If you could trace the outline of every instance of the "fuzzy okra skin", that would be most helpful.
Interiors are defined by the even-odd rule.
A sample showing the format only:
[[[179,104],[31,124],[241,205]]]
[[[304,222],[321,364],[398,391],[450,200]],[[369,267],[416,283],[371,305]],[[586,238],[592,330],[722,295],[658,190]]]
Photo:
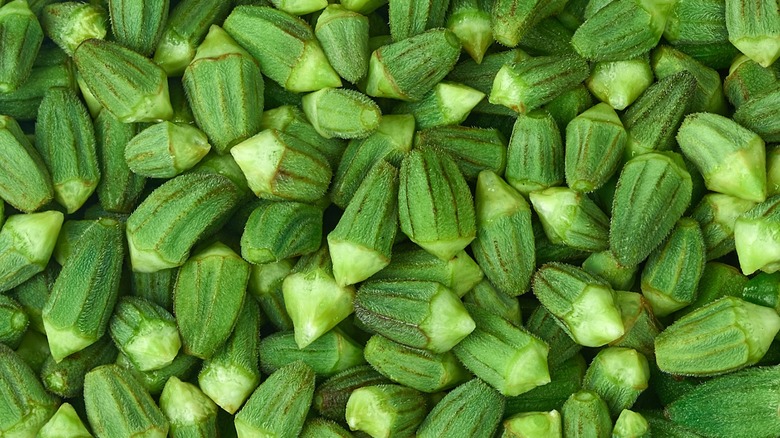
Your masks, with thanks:
[[[193,167],[205,157],[211,149],[205,134],[198,129],[187,124],[165,121],[146,128],[133,137],[126,145],[124,155],[127,166],[134,173],[142,177],[157,178],[172,178]]]
[[[108,211],[123,213],[130,213],[136,206],[146,184],[146,178],[131,171],[125,158],[125,149],[128,142],[135,137],[139,130],[139,125],[132,123],[123,123],[107,111],[101,111],[94,121],[94,125],[100,170],[101,175],[107,176],[100,179],[96,189],[100,205]]]
[[[441,438],[453,436],[466,436],[474,438],[491,438],[499,425],[505,401],[500,393],[478,378],[474,378],[451,391],[430,411],[417,431],[417,438]]]
[[[319,376],[330,376],[347,369],[365,363],[362,346],[338,329],[333,329],[322,335],[314,341],[302,348],[297,345],[294,334],[289,332],[278,332],[263,339],[260,344],[261,369],[266,373],[271,374],[289,364],[300,361],[306,364]]]
[[[250,215],[241,238],[241,253],[244,259],[252,263],[261,264],[279,262],[283,260],[308,254],[316,251],[320,246],[322,237],[323,217],[323,211],[320,207],[298,202],[278,201],[263,201],[254,209]]]
[[[351,394],[354,390],[361,387],[368,386],[391,383],[391,381],[378,372],[370,365],[357,365],[341,372],[333,376],[319,384],[315,392],[312,404],[314,409],[323,417],[335,421],[343,422],[345,418],[346,405]]]
[[[184,349],[187,354],[206,359],[212,357],[226,341],[233,330],[243,305],[250,273],[249,264],[227,246],[220,242],[216,242],[192,256],[179,270],[173,292],[173,308]]]
[[[143,2],[136,2],[132,0],[110,0],[107,5],[111,23],[112,33],[118,42],[134,51],[148,57],[152,54],[163,31],[168,17],[170,0],[158,0]]]
[[[227,178],[220,175],[204,173],[190,173],[169,180],[149,195],[127,219],[126,233],[131,263],[134,271],[141,272],[154,272],[179,266],[185,263],[191,249],[199,239],[212,233],[226,221],[239,202],[240,196],[238,187]]]
[[[101,219],[94,222],[84,233],[72,256],[67,260],[55,282],[48,300],[42,312],[43,322],[54,359],[59,362],[69,355],[82,350],[95,342],[105,334],[119,293],[120,280],[125,250],[124,242],[122,238],[122,224],[111,219]]]
[[[4,35],[0,43],[0,54],[2,54],[2,62],[0,62],[0,93],[6,93],[18,89],[28,78],[32,69],[35,59],[43,41],[44,33],[38,20],[24,0],[13,0],[4,6],[0,7],[0,34]]]
[[[376,385],[363,387],[356,390],[351,394],[346,407],[346,419],[350,429],[363,431],[373,436],[413,437],[416,429],[423,420],[427,412],[425,398],[419,391],[400,385]]]
[[[44,212],[9,216],[0,232],[0,292],[5,292],[24,283],[32,277],[45,269],[52,255],[63,221],[63,214],[54,210]]]
[[[105,9],[99,6],[77,2],[65,2],[48,5],[43,9],[41,16],[41,24],[47,36],[51,39],[71,57],[80,43],[89,38],[104,39],[107,33],[108,15]]]
[[[0,393],[5,394],[0,400],[0,434],[12,437],[33,437],[55,412],[59,403],[58,399],[46,391],[34,372],[22,359],[19,355],[4,344],[0,344]]]
[[[217,416],[217,406],[196,386],[190,383],[183,382],[174,376],[167,381],[159,400],[159,405],[170,424],[170,437],[175,438],[214,438],[218,436],[216,420]]]
[[[4,158],[0,163],[0,197],[18,210],[29,213],[39,209],[52,200],[54,195],[50,173],[38,151],[24,134],[17,121],[11,117],[0,114],[0,145],[4,152]]]
[[[48,391],[62,397],[72,398],[79,396],[82,392],[85,374],[98,366],[112,363],[116,360],[118,352],[110,336],[104,335],[99,341],[82,350],[67,357],[58,363],[53,357],[49,356],[44,363],[40,373],[41,380]]]

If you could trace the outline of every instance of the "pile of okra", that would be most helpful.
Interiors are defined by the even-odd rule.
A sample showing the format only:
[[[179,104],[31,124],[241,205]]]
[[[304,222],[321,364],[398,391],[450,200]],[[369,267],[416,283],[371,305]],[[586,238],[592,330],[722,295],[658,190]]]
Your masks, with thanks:
[[[779,0],[293,0],[0,0],[0,437],[17,438],[255,438],[641,438],[772,438],[780,436],[780,207],[780,49]]]

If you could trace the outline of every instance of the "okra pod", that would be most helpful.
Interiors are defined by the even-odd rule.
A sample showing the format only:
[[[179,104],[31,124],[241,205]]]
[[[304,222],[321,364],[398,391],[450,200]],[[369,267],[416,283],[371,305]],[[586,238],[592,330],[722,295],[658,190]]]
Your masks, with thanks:
[[[0,31],[4,36],[0,42],[0,54],[2,54],[2,63],[0,63],[0,93],[7,93],[18,89],[29,77],[36,57],[43,41],[44,34],[38,19],[30,9],[26,1],[22,0],[13,0],[0,8]]]
[[[343,423],[345,419],[346,406],[351,393],[355,390],[362,387],[376,385],[391,383],[391,381],[386,378],[375,370],[369,365],[358,365],[343,371],[329,378],[319,385],[314,394],[313,403],[313,407],[320,415],[331,420]]]
[[[170,427],[169,433],[172,438],[200,437],[204,438],[217,437],[217,406],[196,386],[189,383],[183,382],[174,376],[169,379],[160,397],[159,404],[160,408],[169,421]]]
[[[63,220],[63,214],[53,210],[44,212],[9,216],[0,233],[0,291],[4,292],[22,284],[32,277],[45,269],[52,255]]]
[[[376,385],[359,388],[352,392],[346,406],[346,420],[350,429],[363,431],[374,437],[389,436],[402,438],[414,436],[416,429],[424,419],[427,412],[425,399],[420,392],[411,388],[399,385]]]
[[[362,346],[339,330],[335,329],[322,335],[314,341],[303,348],[298,347],[293,333],[287,332],[278,332],[262,340],[259,347],[260,355],[260,366],[264,373],[271,374],[292,363],[299,361],[305,363],[315,373],[319,376],[330,376],[355,366],[365,363]]]
[[[475,438],[491,438],[499,425],[505,400],[497,391],[479,379],[475,378],[459,386],[447,394],[439,403],[434,406],[418,429],[417,436],[421,438],[430,438],[454,436],[467,436]]]
[[[0,295],[0,342],[10,347],[14,348],[18,347],[28,327],[30,321],[23,307],[17,301],[10,297],[5,295]]]
[[[124,155],[128,168],[134,173],[143,177],[156,178],[172,178],[195,166],[212,149],[205,134],[197,128],[187,124],[165,121],[153,125],[141,131],[130,140],[125,146]]]
[[[59,404],[59,399],[47,392],[34,372],[22,359],[19,355],[4,344],[0,344],[0,390],[5,396],[0,399],[0,433],[7,436],[32,437],[55,413]]]
[[[46,35],[60,47],[66,53],[71,57],[80,43],[90,38],[104,39],[107,33],[108,15],[106,10],[97,5],[75,2],[64,2],[62,3],[54,3],[43,8],[41,15],[41,24]]]
[[[507,141],[500,131],[494,128],[476,128],[457,125],[450,125],[420,130],[419,125],[414,140],[415,147],[424,147],[428,146],[437,148],[448,153],[456,162],[467,181],[475,181],[481,171],[488,170],[500,175],[504,174],[506,164],[507,146]]]
[[[518,116],[514,124],[507,151],[507,163],[504,175],[507,181],[519,192],[525,194],[561,184],[564,180],[564,149],[560,132],[556,123],[549,112],[542,109]]]
[[[89,432],[73,407],[68,403],[63,403],[45,425],[43,425],[36,436],[42,438],[57,438],[61,437],[74,438],[93,438]]]

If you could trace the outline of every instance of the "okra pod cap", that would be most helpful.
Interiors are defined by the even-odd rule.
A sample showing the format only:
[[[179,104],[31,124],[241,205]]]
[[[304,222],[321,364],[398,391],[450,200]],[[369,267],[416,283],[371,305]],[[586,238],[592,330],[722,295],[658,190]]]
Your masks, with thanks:
[[[649,423],[641,414],[625,408],[619,415],[615,422],[612,434],[613,438],[649,438],[651,435],[651,431]]]
[[[395,113],[410,113],[415,117],[417,129],[421,130],[449,125],[457,125],[463,122],[475,106],[485,98],[485,93],[462,84],[446,81],[442,81],[435,85],[433,89],[417,102],[404,102],[394,108]]]
[[[129,169],[135,174],[152,178],[172,178],[193,167],[205,157],[211,149],[206,136],[202,131],[190,125],[165,121],[142,130],[127,143],[124,155]]]
[[[117,303],[109,325],[110,334],[117,346],[127,357],[138,371],[149,371],[162,368],[170,364],[177,355],[181,345],[181,339],[174,317],[160,306],[138,297],[124,297]]]
[[[529,193],[529,198],[541,222],[548,239],[554,244],[561,244],[574,248],[593,252],[606,250],[609,246],[609,219],[594,202],[584,194],[565,187],[552,187],[541,191]]]
[[[729,41],[743,53],[764,67],[769,67],[780,55],[780,13],[775,2],[768,0],[751,1],[747,0],[739,0],[735,1],[727,1],[725,9],[726,23]]]
[[[424,419],[427,412],[425,399],[421,393],[414,389],[399,385],[377,385],[358,388],[350,395],[346,408],[346,420],[351,430],[361,430],[374,437],[411,437],[418,426]]]
[[[7,291],[23,283],[38,273],[43,271],[48,263],[54,249],[64,218],[62,213],[53,210],[44,212],[9,216],[0,231],[0,291]]]
[[[691,212],[691,217],[700,223],[706,249],[706,259],[713,260],[735,250],[734,230],[737,219],[743,214],[755,207],[755,202],[728,195],[713,193],[709,193],[703,197],[699,203]]]
[[[43,425],[36,436],[40,438],[60,438],[64,437],[71,438],[93,438],[71,404],[67,403],[63,403],[45,425]]]
[[[556,410],[552,410],[548,412],[525,412],[511,416],[503,421],[503,432],[500,438],[562,438],[562,426],[560,413]]]
[[[655,342],[656,360],[659,368],[665,372],[678,375],[709,376],[726,373],[757,363],[764,355],[780,329],[780,316],[771,308],[756,305],[735,297],[724,297],[695,310],[677,320],[658,335]]]
[[[777,229],[780,225],[777,207],[780,202],[780,196],[776,195],[757,205],[737,218],[734,227],[734,240],[740,267],[744,274],[748,275],[760,270],[770,273],[780,270],[780,243],[778,239]]]
[[[172,438],[200,437],[207,438],[217,436],[217,428],[216,419],[218,410],[216,405],[195,385],[182,381],[173,375],[168,380],[159,399],[159,407],[170,423],[169,433]]]
[[[484,56],[494,41],[490,11],[479,2],[474,0],[459,0],[453,2],[450,6],[449,16],[447,20],[446,27],[452,31],[460,40],[463,48],[476,63],[481,63]]]
[[[632,59],[613,61],[603,61],[595,64],[591,73],[585,83],[590,91],[600,100],[608,104],[616,110],[623,110],[634,102],[653,82],[653,73],[646,55]]]
[[[386,378],[375,370],[369,365],[359,365],[343,371],[331,377],[319,384],[314,394],[312,406],[321,416],[331,420],[343,423],[345,416],[346,405],[351,394],[354,390],[361,387],[390,383],[392,382]]]
[[[105,9],[99,6],[77,2],[52,3],[44,7],[41,16],[41,24],[47,36],[51,39],[71,57],[79,44],[89,38],[104,39],[107,33],[108,15]]]
[[[167,77],[164,71],[149,59],[116,43],[95,39],[88,39],[80,44],[75,51],[73,58],[79,73],[90,91],[103,107],[124,123],[141,122],[152,122],[169,119],[174,115],[170,100]]]
[[[543,266],[534,275],[533,289],[536,296],[547,310],[559,319],[572,338],[580,345],[593,347],[602,346],[622,336],[625,331],[620,313],[617,307],[615,293],[608,283],[591,275],[576,267],[560,263],[551,263]]]
[[[613,417],[617,417],[623,410],[631,408],[641,393],[647,388],[650,377],[649,364],[644,355],[631,348],[609,347],[600,351],[592,361],[585,375],[583,382],[583,389],[594,391],[601,396],[608,406]]]

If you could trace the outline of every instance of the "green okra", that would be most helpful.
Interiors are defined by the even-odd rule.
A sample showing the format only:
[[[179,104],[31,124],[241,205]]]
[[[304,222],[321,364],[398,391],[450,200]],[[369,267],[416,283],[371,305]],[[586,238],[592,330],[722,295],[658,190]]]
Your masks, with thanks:
[[[726,68],[739,53],[738,49],[731,44],[726,26],[725,1],[719,0],[681,0],[673,3],[663,35],[666,41],[682,52],[687,54],[703,64],[716,69]]]
[[[482,279],[476,286],[463,296],[463,302],[477,306],[497,315],[518,326],[522,324],[522,315],[520,309],[520,304],[515,297],[512,297],[498,290],[486,279]]]
[[[85,376],[84,391],[84,398],[88,420],[97,438],[106,438],[120,436],[132,436],[154,438],[163,438],[167,436],[169,429],[169,423],[148,392],[143,388],[138,380],[127,370],[117,365],[103,365],[92,370]]]
[[[549,346],[548,361],[551,369],[553,369],[558,365],[576,355],[582,348],[579,344],[575,342],[553,314],[543,306],[538,306],[530,315],[525,325],[526,329],[533,334],[544,341]]]
[[[780,124],[777,117],[775,117],[780,106],[780,87],[774,87],[773,89],[741,105],[733,115],[734,120],[746,128],[758,134],[767,142],[780,142]]]
[[[455,34],[446,29],[431,29],[414,36],[383,46],[373,52],[369,62],[369,68],[366,80],[366,94],[375,97],[385,97],[408,101],[416,101],[421,99],[438,83],[443,79],[456,63],[461,49],[460,42]]]
[[[742,291],[748,282],[748,278],[736,267],[722,263],[709,261],[705,266],[705,269],[701,277],[696,294],[696,300],[681,310],[675,313],[674,318],[679,318],[721,298],[728,296],[741,297]]]
[[[211,25],[216,24],[224,20],[230,9],[231,4],[220,0],[188,0],[179,2],[171,11],[155,50],[153,60],[158,65],[169,75],[174,76],[182,74],[195,56],[198,45],[208,32]]]
[[[224,29],[263,66],[263,73],[289,91],[298,92],[315,91],[325,87],[341,87],[341,80],[328,61],[310,26],[300,19],[282,11],[267,7],[247,6],[237,6],[224,22]]]
[[[217,174],[199,173],[192,173],[179,176],[167,181],[149,195],[128,218],[126,230],[130,258],[133,270],[137,272],[153,272],[180,266],[187,260],[191,248],[202,238],[211,234],[227,220],[238,203],[240,195],[238,187],[227,178]]]
[[[339,88],[326,87],[302,97],[302,108],[308,119],[320,135],[326,138],[342,138],[346,139],[365,138],[377,129],[382,117],[381,109],[374,101],[358,91]]]
[[[592,95],[584,85],[580,84],[574,88],[563,93],[546,104],[543,107],[553,118],[558,126],[559,131],[565,133],[566,126],[578,115],[594,105],[594,100]]]
[[[195,375],[201,364],[200,359],[184,354],[178,354],[170,364],[164,367],[155,370],[145,371],[140,371],[131,363],[129,358],[120,352],[115,363],[130,371],[133,375],[152,396],[157,397],[162,392],[167,381],[172,377],[176,377],[183,380],[188,380]]]
[[[471,371],[477,376],[506,396],[516,396],[550,382],[547,360],[549,348],[546,343],[526,330],[477,306],[465,305],[476,324],[476,329],[453,348],[456,357]]]
[[[514,124],[511,137],[508,144],[506,169],[504,175],[506,179],[516,190],[526,195],[533,191],[537,191],[561,184],[564,180],[564,148],[559,130],[550,113],[545,110],[539,110],[519,115]]]
[[[171,311],[173,307],[173,293],[179,270],[178,268],[173,268],[150,273],[132,272],[131,294],[145,299]]]
[[[660,80],[681,71],[688,71],[695,77],[697,85],[688,106],[687,112],[707,112],[721,114],[726,114],[726,103],[720,76],[715,70],[703,65],[687,55],[669,46],[660,46],[652,51],[651,62],[656,78]]]
[[[450,5],[447,20],[446,27],[456,34],[462,44],[463,48],[476,63],[481,63],[488,49],[494,41],[490,12],[487,4],[484,4],[478,0],[453,0]]]
[[[392,340],[414,348],[423,348],[435,353],[442,353],[449,350],[475,329],[475,323],[455,293],[441,284],[429,281],[392,281],[384,280],[366,282],[359,288],[354,304],[356,316],[367,328]]]
[[[80,43],[90,38],[101,39],[105,38],[107,32],[108,16],[106,10],[97,5],[75,2],[64,2],[50,4],[44,8],[41,15],[41,24],[46,35],[51,39],[66,53],[71,57]]]
[[[764,141],[757,134],[722,116],[706,113],[696,113],[686,117],[677,134],[677,140],[683,152],[699,169],[709,190],[757,202],[766,200],[766,162]]]
[[[227,340],[233,330],[243,305],[250,273],[249,264],[227,246],[220,242],[216,242],[194,254],[179,270],[173,293],[173,309],[185,353],[205,359],[212,357]]]
[[[778,227],[776,207],[780,200],[780,196],[776,195],[757,205],[737,218],[734,227],[734,240],[740,266],[744,274],[748,275],[758,270],[770,273],[777,271],[780,266],[780,254],[775,231]]]
[[[475,89],[489,95],[492,88],[495,76],[502,67],[506,64],[516,63],[531,57],[521,49],[514,49],[505,51],[488,54],[484,57],[481,63],[468,59],[457,64],[445,78],[449,81],[462,84]],[[510,109],[503,106],[490,103],[487,99],[483,99],[474,109],[475,112],[505,115],[516,117],[515,112]]]
[[[94,121],[94,128],[98,155],[100,174],[106,176],[99,180],[96,190],[101,206],[108,211],[124,213],[129,213],[136,207],[146,183],[146,179],[136,174],[129,168],[125,159],[125,149],[130,140],[135,137],[139,130],[139,125],[130,123],[123,123],[116,118],[108,111],[101,111]]]
[[[623,123],[628,133],[628,141],[626,147],[626,154],[628,158],[648,152],[670,150],[674,144],[674,137],[682,121],[696,86],[696,81],[693,75],[686,71],[682,71],[657,82],[649,87],[625,112],[623,118]]]
[[[18,347],[28,327],[30,320],[21,304],[9,296],[4,295],[0,295],[0,342],[10,347],[14,348]]]
[[[475,259],[493,286],[503,293],[510,296],[518,296],[528,291],[535,266],[535,247],[531,222],[531,209],[526,200],[495,173],[486,170],[480,173],[478,178],[475,197],[477,220],[477,235],[471,246]]]
[[[251,190],[259,197],[264,199],[312,202],[321,199],[329,187],[332,173],[326,157],[308,143],[276,129],[268,129],[234,146],[230,152],[244,174]]]
[[[377,9],[387,4],[388,0],[345,0],[341,3],[346,9],[366,15],[369,15]],[[376,27],[384,27],[384,34],[389,34],[389,27],[385,18],[380,18],[372,21],[370,28],[373,29]],[[375,23],[381,23],[381,26],[375,26]]]
[[[262,436],[274,436],[282,438],[292,438],[298,436],[302,428],[312,401],[315,385],[315,375],[310,367],[301,362],[294,362],[278,370],[257,388],[242,409],[235,415],[235,425],[239,437]]]
[[[506,397],[505,417],[525,412],[559,410],[570,396],[582,388],[581,384],[587,367],[586,363],[581,354],[577,354],[550,369],[551,382],[514,397]]]
[[[17,349],[15,350],[20,359],[32,369],[34,373],[39,373],[45,361],[51,356],[48,345],[47,339],[45,335],[35,330],[27,330],[24,335]]]
[[[648,153],[635,157],[627,162],[620,174],[612,207],[612,219],[610,223],[610,248],[622,265],[637,265],[659,246],[680,218],[690,203],[692,190],[692,181],[679,156],[657,153]],[[635,238],[643,235],[642,239]]]
[[[778,74],[773,68],[766,68],[745,56],[741,54],[730,66],[729,73],[723,81],[723,89],[727,99],[737,109],[744,103],[752,99],[770,91],[778,85]]]
[[[655,350],[658,367],[664,372],[681,375],[710,376],[733,371],[757,363],[763,356],[780,328],[780,318],[773,309],[756,305],[735,297],[724,297],[695,310],[680,318],[658,335],[655,342]],[[716,350],[720,354],[712,354]]]
[[[320,207],[298,202],[278,201],[265,201],[252,211],[246,224],[241,240],[241,253],[245,260],[257,264],[262,264],[274,262],[311,253],[319,249],[322,239],[323,211]]]
[[[617,114],[609,105],[602,103],[587,110],[576,117],[569,123],[566,129],[566,140],[565,173],[567,185],[578,192],[590,192],[596,190],[606,183],[619,168],[627,139],[627,134]]]
[[[429,29],[444,27],[446,15],[451,1],[447,0],[402,0],[398,1],[389,2],[388,22],[390,27],[391,34],[394,41],[401,41],[420,34]]]
[[[433,255],[413,243],[404,243],[394,246],[392,254],[392,259],[390,264],[372,276],[371,280],[413,280],[435,281],[451,289],[460,297],[464,295],[483,279],[484,275],[480,267],[466,252],[462,251],[449,260],[445,261]]]
[[[586,61],[575,54],[565,55],[540,56],[505,65],[496,74],[489,96],[489,103],[503,105],[521,114],[525,114],[549,102],[563,93],[574,88],[588,77],[590,70]]]
[[[365,280],[385,267],[390,263],[392,247],[398,227],[398,185],[397,169],[383,160],[373,166],[359,187],[333,231],[328,234],[327,240],[333,263],[333,275],[339,285],[349,285]]]
[[[630,290],[634,284],[638,270],[638,266],[624,266],[619,263],[612,252],[608,251],[596,252],[589,255],[587,259],[582,264],[582,268],[587,272],[595,276],[600,277],[608,282],[616,290]]]
[[[0,197],[16,209],[29,213],[39,209],[50,202],[54,195],[50,173],[40,155],[33,145],[25,135],[16,120],[11,117],[0,115],[0,146],[4,150],[5,159],[0,162]]]
[[[259,132],[264,103],[264,83],[258,63],[249,53],[242,48],[220,26],[212,25],[204,41],[199,45],[192,61],[186,68],[182,81],[194,118],[198,125],[208,137],[217,152],[221,154],[227,153],[232,146],[243,141]]]
[[[590,91],[600,100],[608,104],[616,110],[623,110],[634,102],[647,88],[653,84],[653,72],[646,56],[641,56],[636,58],[625,60],[597,62],[585,83]]]
[[[62,266],[73,253],[84,232],[94,223],[90,220],[69,220],[64,223],[60,230],[53,254],[54,259]]]
[[[164,71],[150,60],[139,54],[116,43],[95,39],[90,39],[81,43],[74,53],[73,59],[80,75],[97,101],[123,123],[140,122],[150,122],[169,119],[174,115],[169,96],[168,82]]]
[[[224,410],[231,414],[235,414],[260,383],[259,356],[259,350],[261,317],[259,306],[252,300],[245,300],[244,305],[233,332],[226,342],[214,356],[204,362],[203,366],[198,375],[198,383],[201,390],[212,400]]]
[[[491,438],[499,425],[505,401],[501,394],[480,379],[476,378],[459,386],[451,391],[438,403],[434,406],[418,429],[417,436],[421,438],[429,438],[455,436],[466,436],[476,438]]]
[[[39,213],[24,214],[9,216],[0,231],[0,291],[4,292],[20,285],[44,270],[49,262],[63,222],[63,214],[53,210]]]
[[[507,149],[507,142],[503,135],[496,128],[480,128],[457,125],[441,126],[422,130],[418,125],[414,141],[416,147],[434,147],[446,152],[455,160],[467,181],[475,181],[482,170],[488,170],[500,175],[505,172]]]
[[[362,387],[390,383],[392,382],[386,378],[375,370],[369,365],[358,365],[345,370],[333,376],[326,380],[318,386],[314,394],[312,407],[322,416],[333,421],[343,422],[345,418],[346,405],[351,394],[354,390]]]
[[[413,115],[384,115],[375,133],[364,139],[359,139],[350,141],[335,169],[332,185],[330,189],[330,197],[334,204],[345,209],[367,174],[376,163],[385,160],[397,167],[412,148],[413,138],[415,130],[415,121]]]
[[[415,436],[415,431],[425,418],[427,413],[425,397],[417,390],[399,385],[373,385],[359,388],[352,392],[347,403],[345,417],[351,430],[363,431],[374,437],[397,437],[401,438]]]
[[[169,421],[170,426],[169,433],[172,438],[202,437],[201,438],[217,437],[217,406],[196,386],[190,383],[183,382],[173,375],[167,382],[160,397],[159,404],[160,408]]]
[[[51,293],[42,312],[43,323],[54,360],[59,362],[69,355],[80,351],[99,340],[106,332],[119,292],[120,279],[125,250],[122,233],[122,224],[111,219],[96,220],[84,233],[73,253],[63,267],[52,288]]]
[[[590,2],[586,0],[571,0],[565,4],[561,12],[556,16],[566,28],[573,31],[583,23],[585,19],[585,10]]]
[[[348,144],[342,140],[337,138],[327,139],[322,137],[310,123],[303,112],[298,106],[287,105],[283,105],[263,112],[260,122],[260,127],[262,130],[269,129],[275,129],[295,137],[309,144],[325,156],[332,169],[337,169],[341,160],[342,155]],[[380,122],[380,128],[389,121],[383,118]],[[378,131],[374,133],[378,136]]]
[[[778,379],[780,370],[777,366],[753,368],[709,380],[673,402],[666,407],[665,412],[672,421],[703,436],[723,437],[732,436],[773,436],[780,433],[780,426],[774,408],[777,402]],[[655,424],[651,425],[654,437],[656,429]]]
[[[168,311],[153,303],[138,297],[123,297],[118,301],[109,325],[109,332],[117,347],[129,360],[138,371],[150,371],[162,368],[170,364],[177,355],[181,345],[181,339],[174,317]]]
[[[564,187],[552,187],[544,190],[530,193],[529,198],[543,226],[546,235],[552,244],[563,244],[572,248],[595,252],[606,250],[609,246],[609,219],[594,202],[584,194]]]
[[[0,93],[0,114],[15,118],[19,121],[36,119],[38,108],[44,95],[48,89],[55,87],[76,88],[76,83],[74,71],[72,64],[69,60],[65,60],[60,64],[34,66],[27,80],[17,90],[7,93]]]
[[[337,423],[320,418],[313,418],[306,421],[300,435],[301,438],[351,438],[353,435]]]
[[[657,45],[661,38],[667,19],[672,2],[642,2],[635,0],[618,0],[608,2],[585,21],[575,32],[570,42],[579,54],[591,61],[617,61],[629,59],[644,54]]]
[[[109,0],[107,5],[111,23],[112,34],[118,43],[144,56],[148,56],[153,53],[161,36],[168,17],[170,0],[160,0],[141,2],[130,0]]]
[[[293,330],[294,326],[286,309],[283,294],[283,282],[294,267],[294,261],[289,259],[264,264],[253,264],[250,268],[250,276],[247,288],[260,305],[263,314],[276,329],[283,331]]]
[[[2,54],[2,63],[0,63],[0,93],[7,93],[18,89],[29,77],[36,57],[43,41],[44,34],[38,19],[30,9],[26,1],[22,0],[13,0],[0,8],[0,32],[4,36],[0,45],[0,54]]]
[[[728,39],[738,50],[765,67],[769,67],[780,55],[780,12],[775,2],[764,0],[740,0],[738,1],[727,1],[725,7],[726,27],[728,31]]]
[[[334,69],[341,77],[352,83],[356,83],[365,76],[368,70],[369,59],[371,53],[368,46],[369,38],[369,19],[360,13],[349,9],[346,5],[332,4],[327,6],[317,20],[314,32],[322,47],[323,51]]]
[[[221,175],[231,180],[239,189],[240,194],[245,198],[251,197],[251,192],[249,188],[248,183],[241,169],[235,161],[231,154],[219,155],[213,151],[207,155],[194,167],[188,172],[195,173],[217,174]],[[244,207],[247,212],[247,216],[243,217],[241,222],[237,222],[229,221],[228,226],[235,227],[231,231],[243,230],[248,215],[251,210],[247,207],[250,203],[238,206],[239,208]],[[259,199],[254,202],[261,202]]]
[[[559,412],[555,410],[547,412],[525,412],[517,414],[503,420],[503,430],[502,438],[522,438],[526,437],[531,438],[541,437],[558,438],[562,438],[562,432],[561,417]]]
[[[141,131],[126,144],[124,155],[128,168],[134,173],[143,177],[156,178],[172,178],[195,166],[212,149],[206,136],[202,131],[190,125],[186,124],[164,121],[153,125]]]
[[[574,49],[569,43],[573,33],[556,17],[548,17],[541,20],[527,30],[518,43],[518,47],[523,50],[534,56],[558,55],[574,53]]]
[[[609,408],[603,399],[594,391],[584,389],[573,394],[563,405],[561,409],[561,414],[563,418],[563,428],[564,436],[574,438],[610,438],[613,424],[610,418]]]
[[[433,393],[454,387],[468,380],[472,376],[469,372],[458,360],[453,352],[439,353],[432,353],[428,351],[409,347],[379,335],[373,335],[366,344],[364,352],[365,359],[373,368],[392,381],[413,389],[428,393]]]
[[[648,360],[642,354],[631,348],[611,347],[599,351],[589,366],[583,381],[583,389],[596,392],[606,403],[612,416],[616,417],[624,410],[632,407],[641,393],[647,388],[650,375]]]
[[[168,77],[169,93],[173,114],[169,120],[174,123],[194,124],[195,122],[194,116],[186,95],[185,92],[182,79],[177,77],[176,78]]]
[[[417,130],[421,130],[449,125],[458,125],[466,119],[472,109],[484,98],[485,94],[480,91],[464,85],[443,81],[435,85],[433,89],[416,102],[405,102],[395,107],[394,112],[399,113],[409,113],[415,117]]]
[[[651,435],[650,427],[647,420],[639,413],[626,409],[624,409],[619,415],[615,422],[612,434],[613,438],[649,438]]]
[[[352,367],[365,363],[362,346],[339,330],[334,329],[325,333],[303,348],[299,348],[295,340],[294,333],[288,332],[278,332],[263,339],[260,344],[260,366],[262,371],[268,374],[272,374],[277,370],[297,361],[301,361],[309,367],[319,376],[331,376]]]
[[[517,46],[530,29],[543,19],[556,14],[562,10],[566,2],[561,0],[547,1],[536,0],[527,2],[514,0],[498,0],[492,3],[491,15],[493,34],[496,41],[505,46],[510,47]]]
[[[22,359],[19,355],[4,344],[0,344],[0,390],[4,395],[0,400],[0,433],[6,436],[33,437],[55,412],[59,404],[59,399],[50,394],[46,391],[35,373]]]
[[[688,218],[683,218],[678,221],[665,243],[651,253],[643,269],[641,277],[641,285],[642,293],[652,306],[654,315],[661,317],[668,315],[686,306],[695,300],[698,284],[704,270],[706,259],[706,248],[701,228],[695,220]]]
[[[770,274],[764,273],[760,273],[749,280],[742,291],[742,298],[749,302],[767,307],[773,308],[777,311],[780,306],[780,273],[775,273]]]
[[[333,328],[353,312],[353,304],[355,293],[354,287],[349,285],[340,285],[334,275],[334,266],[328,246],[323,244],[319,250],[309,255],[300,258],[292,271],[286,276],[281,284],[284,308],[295,330],[295,341],[298,348],[304,348]]]
[[[103,336],[100,340],[82,350],[67,357],[58,363],[50,355],[45,361],[40,372],[40,379],[48,391],[61,397],[70,398],[79,397],[82,393],[85,376],[90,370],[99,366],[112,363],[116,360],[118,352],[110,336]]]
[[[691,212],[691,217],[700,223],[706,249],[705,253],[707,260],[712,260],[720,257],[735,250],[734,229],[738,217],[755,207],[756,202],[728,195],[717,193],[708,193]]]
[[[401,230],[414,242],[443,260],[449,260],[471,243],[476,236],[476,222],[473,199],[465,179],[452,158],[432,148],[412,150],[401,163],[398,203]]]
[[[71,404],[67,403],[63,403],[49,420],[38,432],[37,437],[44,438],[58,438],[62,437],[71,438],[90,438],[94,437],[89,432]]]
[[[49,263],[42,273],[37,274],[15,288],[9,295],[17,301],[23,308],[30,322],[30,328],[42,334],[45,333],[41,314],[50,294],[50,291],[60,271],[58,263]]]
[[[95,190],[101,176],[97,161],[96,142],[93,124],[85,108],[74,91],[64,88],[52,88],[46,92],[40,106],[38,114],[35,146],[51,173],[55,200],[71,213],[75,212],[82,206]]]
[[[551,263],[545,265],[535,273],[533,287],[534,293],[545,308],[559,320],[575,342],[584,346],[600,346],[613,341],[623,335],[625,331],[620,313],[617,307],[615,293],[608,283],[591,275],[576,267],[560,263]]]
[[[610,343],[612,347],[624,347],[634,349],[647,357],[653,358],[654,354],[654,345],[655,339],[660,332],[662,327],[654,315],[652,307],[642,294],[633,292],[623,291],[617,291],[617,304],[621,314],[625,331],[623,336]]]
[[[268,6],[273,6],[279,10],[283,11],[296,16],[302,16],[313,13],[316,14],[322,11],[329,3],[325,0],[306,0],[302,1],[286,0],[267,0]]]

